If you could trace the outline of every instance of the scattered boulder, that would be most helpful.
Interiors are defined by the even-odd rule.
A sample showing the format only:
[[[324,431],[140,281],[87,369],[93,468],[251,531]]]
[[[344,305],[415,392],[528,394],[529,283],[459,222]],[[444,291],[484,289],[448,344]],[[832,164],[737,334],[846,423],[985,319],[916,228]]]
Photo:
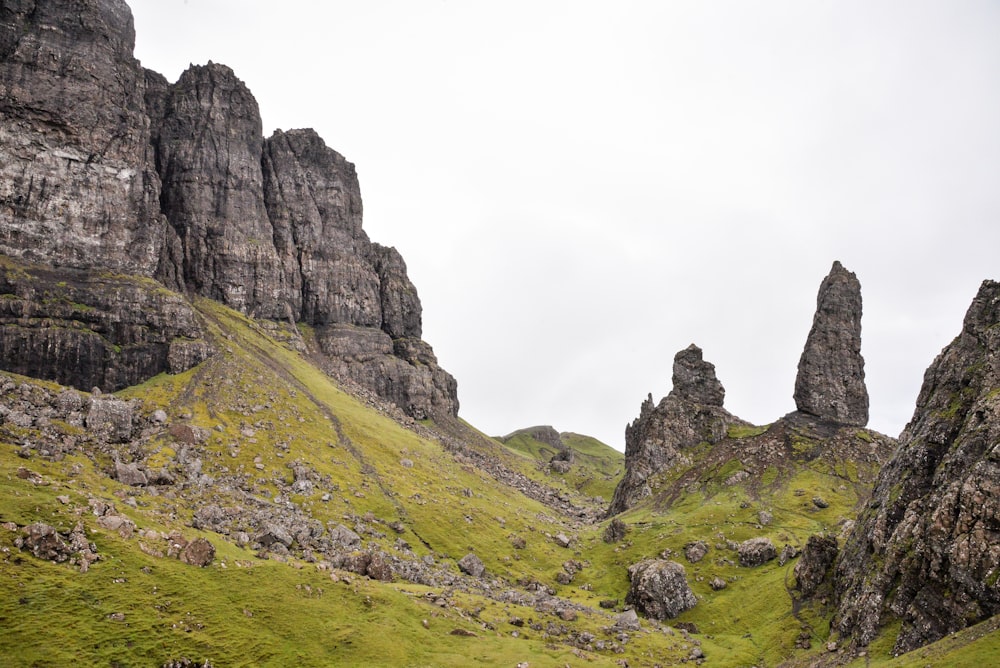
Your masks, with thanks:
[[[134,407],[132,402],[124,401],[113,396],[101,395],[95,397],[91,400],[89,410],[85,420],[86,427],[93,432],[101,434],[111,442],[126,442],[132,437],[134,424]]]
[[[358,548],[361,544],[361,538],[356,532],[341,524],[339,524],[330,529],[330,540],[337,547],[349,549]]]
[[[148,478],[138,464],[134,463],[127,463],[115,462],[115,478],[123,484],[133,486],[146,486],[148,483]]]
[[[696,605],[697,600],[686,580],[686,572],[681,564],[671,561],[650,559],[640,562],[629,567],[630,587],[626,601],[651,618],[659,620],[672,618]]]
[[[715,591],[721,591],[727,587],[727,582],[723,579],[717,576],[710,581],[710,587]]]
[[[602,537],[604,542],[609,544],[616,543],[624,539],[628,529],[626,524],[619,518],[613,518],[609,524],[605,529]]]
[[[838,553],[837,539],[833,536],[821,535],[814,535],[809,537],[803,550],[801,558],[794,568],[794,573],[796,580],[796,587],[805,598],[813,595],[830,573]]]
[[[481,577],[485,571],[485,567],[479,557],[473,553],[469,553],[463,557],[458,561],[458,568],[464,573],[473,577]]]
[[[770,539],[766,537],[759,537],[750,539],[739,544],[738,548],[739,562],[741,566],[748,567],[756,567],[776,558],[777,552],[775,547]]]
[[[214,546],[211,542],[204,538],[199,537],[191,541],[180,551],[179,558],[183,563],[199,567],[205,567],[211,564],[214,559],[216,550]]]
[[[641,624],[635,609],[629,609],[618,615],[618,616],[614,625],[614,628],[627,631],[637,631],[641,629]]]
[[[71,555],[70,546],[64,541],[55,528],[50,525],[41,522],[37,522],[22,529],[25,536],[21,541],[20,547],[29,551],[36,557],[47,561],[62,562],[67,561]]]
[[[571,543],[571,539],[564,534],[565,533],[559,532],[553,539],[555,543],[561,547],[565,548],[569,547]]]
[[[706,555],[708,551],[708,545],[703,541],[698,541],[686,544],[684,550],[685,558],[691,563],[696,563],[702,560]]]

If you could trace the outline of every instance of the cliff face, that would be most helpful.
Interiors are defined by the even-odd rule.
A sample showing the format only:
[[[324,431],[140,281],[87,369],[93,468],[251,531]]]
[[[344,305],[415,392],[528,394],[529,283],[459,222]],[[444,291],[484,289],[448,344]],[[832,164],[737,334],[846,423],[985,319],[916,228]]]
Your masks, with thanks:
[[[72,4],[44,1],[3,3],[0,18],[0,253],[11,268],[2,286],[6,299],[0,305],[0,367],[75,385],[113,390],[200,361],[208,352],[196,314],[181,296],[159,299],[157,284],[135,279],[130,296],[109,300],[100,281],[113,272],[122,286],[126,276],[155,279],[171,290],[210,298],[255,317],[305,323],[317,327],[317,340],[335,372],[362,384],[419,418],[458,413],[455,380],[438,366],[430,347],[421,340],[421,307],[403,261],[395,250],[372,243],[363,230],[361,195],[354,167],[310,130],[279,131],[265,141],[256,99],[230,69],[221,65],[192,66],[173,84],[140,66],[132,55],[134,32],[130,11],[122,0],[86,0]],[[153,361],[134,361],[140,353]]]
[[[839,604],[835,625],[841,633],[851,635],[858,645],[867,645],[887,618],[894,616],[903,620],[895,651],[908,651],[1000,612],[1000,390],[1000,283],[985,281],[967,313],[961,334],[943,350],[926,372],[913,417],[901,435],[898,451],[880,473],[869,508],[862,514],[837,563],[835,583]]]
[[[143,97],[145,76],[133,56],[134,30],[130,11],[122,0],[81,0],[71,6],[51,0],[4,2],[0,11],[0,253],[36,263],[79,268],[98,268],[150,277],[155,271],[162,247],[164,220],[159,209],[159,183],[153,164]]]
[[[0,367],[88,389],[95,386],[112,391],[165,371],[179,372],[199,362],[210,352],[190,304],[151,281],[165,248],[167,223],[159,208],[160,182],[154,167],[149,123],[144,104],[145,76],[132,54],[134,35],[130,11],[123,2],[87,0],[73,4],[44,1],[4,3],[0,12],[0,262]]]

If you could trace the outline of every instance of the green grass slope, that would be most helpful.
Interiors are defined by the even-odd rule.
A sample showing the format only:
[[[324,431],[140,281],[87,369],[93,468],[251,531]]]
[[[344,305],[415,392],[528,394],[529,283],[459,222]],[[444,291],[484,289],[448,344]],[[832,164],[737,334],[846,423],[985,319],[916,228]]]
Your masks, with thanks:
[[[302,355],[250,319],[208,301],[197,302],[218,354],[183,375],[159,376],[119,394],[137,401],[145,424],[142,436],[124,444],[99,444],[82,426],[42,418],[27,426],[7,420],[0,424],[0,651],[5,666],[149,666],[184,657],[218,666],[434,666],[501,665],[561,666],[579,663],[612,666],[625,657],[635,667],[684,654],[680,638],[649,627],[622,642],[612,628],[614,616],[596,607],[599,594],[554,582],[563,562],[583,555],[555,544],[552,537],[562,531],[577,540],[584,527],[477,468],[476,459],[427,436],[426,426],[407,428],[346,393]],[[256,552],[239,539],[239,519],[228,535],[193,528],[193,514],[209,504],[236,511],[294,513],[322,528],[345,524],[362,534],[364,551],[425,563],[444,580],[439,585],[415,584],[398,576],[385,583],[330,566],[321,556],[292,548],[289,554]],[[44,561],[17,546],[23,527],[40,520],[67,534],[79,523],[101,557],[82,573],[75,564]],[[217,551],[214,562],[202,569],[169,557],[169,532],[211,540]],[[137,461],[175,476],[175,485],[132,487],[111,478],[116,461]],[[102,526],[92,508],[107,503],[136,526],[128,535]],[[13,376],[12,397],[60,392],[54,385]],[[488,570],[482,579],[462,578],[455,562],[471,551],[478,555]],[[526,600],[534,582],[564,597],[536,606]],[[43,442],[74,442],[64,455],[44,456]],[[185,472],[184,450],[199,455],[198,477]],[[291,484],[306,469],[313,484],[295,491]],[[595,602],[570,614],[560,608],[574,600]],[[177,427],[196,429],[201,440],[192,446]],[[163,426],[147,419],[156,409],[167,412]],[[512,468],[521,465],[518,457],[506,453]]]

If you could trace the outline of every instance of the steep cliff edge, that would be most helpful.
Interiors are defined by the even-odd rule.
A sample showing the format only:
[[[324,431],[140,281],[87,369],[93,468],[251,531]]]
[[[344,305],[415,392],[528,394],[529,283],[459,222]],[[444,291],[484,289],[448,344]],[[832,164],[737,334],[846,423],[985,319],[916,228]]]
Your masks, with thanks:
[[[45,0],[32,3],[4,3],[0,16],[0,248],[7,269],[0,306],[0,367],[85,388],[120,389],[163,371],[180,371],[208,355],[197,316],[180,294],[161,299],[163,289],[211,298],[254,317],[315,326],[317,347],[330,358],[325,366],[394,402],[413,417],[455,416],[458,409],[456,385],[421,338],[421,305],[398,252],[371,242],[363,231],[360,189],[354,167],[310,130],[279,131],[265,141],[256,99],[230,68],[220,65],[191,66],[174,85],[133,58],[134,30],[130,11],[122,0],[87,0],[73,5]],[[112,273],[118,290],[107,288]]]
[[[961,334],[941,352],[926,372],[913,417],[900,436],[899,449],[880,473],[869,508],[863,513],[837,561],[835,583],[839,604],[834,627],[864,647],[892,616],[903,620],[895,651],[908,651],[1000,612],[1000,336],[1000,283],[985,281],[968,311]]]

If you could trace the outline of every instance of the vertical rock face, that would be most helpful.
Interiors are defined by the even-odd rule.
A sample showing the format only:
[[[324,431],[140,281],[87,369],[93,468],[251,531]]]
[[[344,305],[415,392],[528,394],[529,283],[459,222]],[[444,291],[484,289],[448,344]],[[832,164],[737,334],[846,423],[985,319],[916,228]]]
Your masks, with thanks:
[[[895,651],[908,651],[1000,612],[1000,336],[1000,283],[985,281],[967,313],[961,334],[943,350],[926,372],[913,417],[901,435],[898,450],[879,475],[869,508],[863,513],[837,561],[835,585],[839,604],[835,624],[841,633],[851,635],[858,645],[867,645],[887,618],[894,616],[903,620]]]
[[[156,163],[162,182],[161,207],[181,242],[182,262],[178,272],[189,289],[238,310],[266,318],[290,318],[288,295],[274,243],[274,234],[264,203],[261,161],[263,146],[261,122],[256,100],[228,66],[211,64],[191,67],[164,94],[158,90],[148,107],[158,115],[153,118],[153,137],[156,149]]]
[[[864,363],[861,353],[861,322],[862,308],[860,284],[855,275],[847,270],[838,262],[834,262],[831,271],[821,284],[813,324],[798,366],[794,397],[798,411],[846,425],[866,426],[868,419],[869,400],[864,380]]]
[[[149,122],[144,112],[144,74],[133,54],[134,30],[130,11],[123,0],[82,0],[71,4],[50,0],[4,2],[0,8],[0,253],[30,262],[78,268],[99,268],[149,277],[155,271],[161,250],[164,222],[158,205],[159,189],[149,141]]]
[[[693,344],[675,355],[673,367],[673,387],[670,393],[654,406],[651,394],[642,404],[639,417],[626,427],[625,475],[616,488],[608,513],[612,515],[622,512],[653,493],[647,480],[658,472],[689,461],[683,451],[702,442],[716,443],[727,435],[729,426],[744,423],[723,408],[724,388],[716,377],[714,365],[703,360],[702,350]]]
[[[149,124],[144,105],[145,75],[132,54],[134,32],[130,10],[121,0],[83,0],[72,3],[38,0],[31,2],[4,2],[0,10],[0,267],[0,368],[87,388],[116,390],[164,371],[183,371],[209,354],[197,318],[187,302],[145,278],[126,280],[116,274],[153,276],[164,247],[167,224],[159,209],[160,182],[154,167]]]
[[[264,143],[263,162],[264,201],[273,229],[274,244],[283,264],[284,283],[288,288],[289,302],[297,319],[315,325],[336,323],[382,328],[382,310],[379,276],[374,266],[372,245],[362,228],[362,205],[359,185],[354,166],[338,153],[328,148],[313,130],[294,130],[287,132],[278,131]]]

